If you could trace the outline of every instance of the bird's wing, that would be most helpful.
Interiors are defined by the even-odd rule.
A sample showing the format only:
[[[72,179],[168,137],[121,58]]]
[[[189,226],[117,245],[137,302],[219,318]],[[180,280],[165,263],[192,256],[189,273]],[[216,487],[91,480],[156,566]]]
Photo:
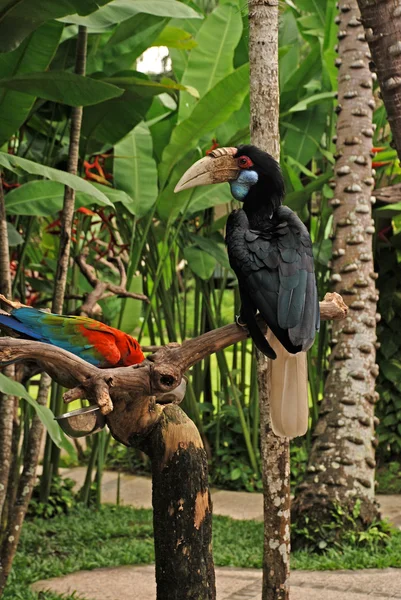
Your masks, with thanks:
[[[23,329],[16,323],[14,329],[34,339],[57,346],[71,352],[90,363],[100,367],[114,366],[120,361],[121,355],[116,345],[112,329],[101,323],[96,327],[97,321],[83,317],[65,316],[48,313],[31,307],[15,309],[12,313],[12,317],[22,325]]]
[[[320,320],[311,241],[306,228],[295,214],[287,207],[280,207],[276,213],[276,218],[264,231],[251,230],[244,210],[235,211],[231,214],[227,223],[227,243],[230,263],[238,278],[241,291],[252,304],[254,309],[259,311],[269,327],[288,351],[293,353],[311,348]]]

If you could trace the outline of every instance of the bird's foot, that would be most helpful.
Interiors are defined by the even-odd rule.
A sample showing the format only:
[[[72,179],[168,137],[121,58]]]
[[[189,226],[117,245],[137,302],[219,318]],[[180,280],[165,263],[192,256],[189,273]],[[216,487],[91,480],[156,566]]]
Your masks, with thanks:
[[[241,315],[236,315],[235,318],[236,324],[241,327],[245,329],[247,329],[247,324],[241,320]]]

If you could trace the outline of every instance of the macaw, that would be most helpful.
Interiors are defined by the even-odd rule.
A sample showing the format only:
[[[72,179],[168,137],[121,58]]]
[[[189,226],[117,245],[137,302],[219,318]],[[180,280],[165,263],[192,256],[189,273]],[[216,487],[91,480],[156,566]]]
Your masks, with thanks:
[[[58,315],[22,305],[8,313],[0,309],[0,329],[15,336],[27,339],[39,341],[59,347],[72,353],[93,365],[102,368],[106,368],[135,365],[142,362],[145,358],[138,342],[131,336],[105,324],[87,317]],[[2,300],[11,306],[16,304],[6,300],[3,296]]]

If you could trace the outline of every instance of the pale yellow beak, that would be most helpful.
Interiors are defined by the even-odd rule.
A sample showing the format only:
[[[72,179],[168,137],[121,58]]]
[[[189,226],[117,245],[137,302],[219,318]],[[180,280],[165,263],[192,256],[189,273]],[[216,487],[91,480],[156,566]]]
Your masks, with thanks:
[[[183,190],[199,186],[212,184],[232,181],[237,179],[240,171],[236,160],[234,156],[237,152],[237,148],[218,148],[214,150],[206,157],[199,160],[190,167],[183,175],[177,184],[174,190],[175,194]]]

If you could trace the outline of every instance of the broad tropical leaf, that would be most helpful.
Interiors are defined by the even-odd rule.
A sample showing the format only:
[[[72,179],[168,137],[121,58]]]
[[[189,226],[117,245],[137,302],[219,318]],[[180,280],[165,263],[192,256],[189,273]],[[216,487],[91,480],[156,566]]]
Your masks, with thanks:
[[[68,23],[73,23],[86,26],[90,29],[107,29],[130,18],[138,13],[144,13],[156,16],[165,17],[172,17],[182,19],[202,18],[202,15],[191,8],[182,2],[175,0],[113,0],[109,5],[101,8],[89,16],[85,17],[78,15],[71,14],[61,20]]]
[[[140,218],[153,206],[156,201],[158,193],[157,177],[158,177],[156,164],[153,157],[152,137],[148,127],[145,123],[140,123],[122,140],[116,145],[114,151],[115,155],[114,160],[114,183],[120,189],[125,191],[131,198],[131,204],[130,209],[133,214]]]
[[[240,39],[242,30],[242,22],[241,13],[238,7],[230,4],[219,5],[206,19],[202,25],[196,37],[197,46],[191,51],[187,66],[181,80],[182,84],[191,86],[197,89],[201,97],[207,92],[219,81],[233,71],[233,63],[234,51]],[[182,94],[179,109],[179,121],[186,119],[192,111],[195,101],[186,94]]]
[[[33,407],[49,434],[54,443],[60,448],[64,448],[71,454],[71,444],[66,439],[59,426],[54,419],[54,414],[47,406],[43,406],[37,403],[30,395],[22,384],[11,379],[0,373],[0,391],[5,394],[19,397],[24,399]]]
[[[2,152],[0,152],[0,165],[4,168],[8,169],[18,174],[23,173],[28,173],[49,179],[63,184],[83,193],[87,194],[96,199],[101,203],[108,205],[113,205],[105,194],[88,182],[79,177],[57,169],[53,168],[13,155]]]
[[[197,276],[204,280],[210,279],[216,267],[217,260],[210,254],[194,245],[184,248],[184,256],[187,261],[190,268]]]
[[[42,98],[48,100],[72,106],[88,106],[100,103],[105,101],[122,95],[124,90],[109,83],[102,81],[63,71],[58,72],[54,71],[48,72],[33,72],[24,74],[20,74],[7,78],[0,78],[0,89],[4,88]]]
[[[44,25],[38,29],[14,51],[6,54],[0,54],[0,78],[8,78],[23,75],[30,72],[44,70],[48,67],[57,49],[63,28],[62,23],[52,22]],[[27,118],[36,98],[3,88],[0,92],[0,147],[14,134]]]
[[[20,0],[12,2],[6,2],[5,6],[0,8],[0,52],[9,52],[16,49],[29,34],[37,29],[44,23],[71,13],[76,11],[81,15],[89,14],[111,0]]]
[[[160,176],[163,186],[169,177],[174,166],[188,151],[196,146],[202,136],[212,131],[231,116],[231,114],[240,108],[248,92],[249,76],[249,65],[245,64],[227,76],[213,87],[196,105],[189,118],[181,122],[173,131],[170,142],[163,152],[163,159],[160,168]]]

